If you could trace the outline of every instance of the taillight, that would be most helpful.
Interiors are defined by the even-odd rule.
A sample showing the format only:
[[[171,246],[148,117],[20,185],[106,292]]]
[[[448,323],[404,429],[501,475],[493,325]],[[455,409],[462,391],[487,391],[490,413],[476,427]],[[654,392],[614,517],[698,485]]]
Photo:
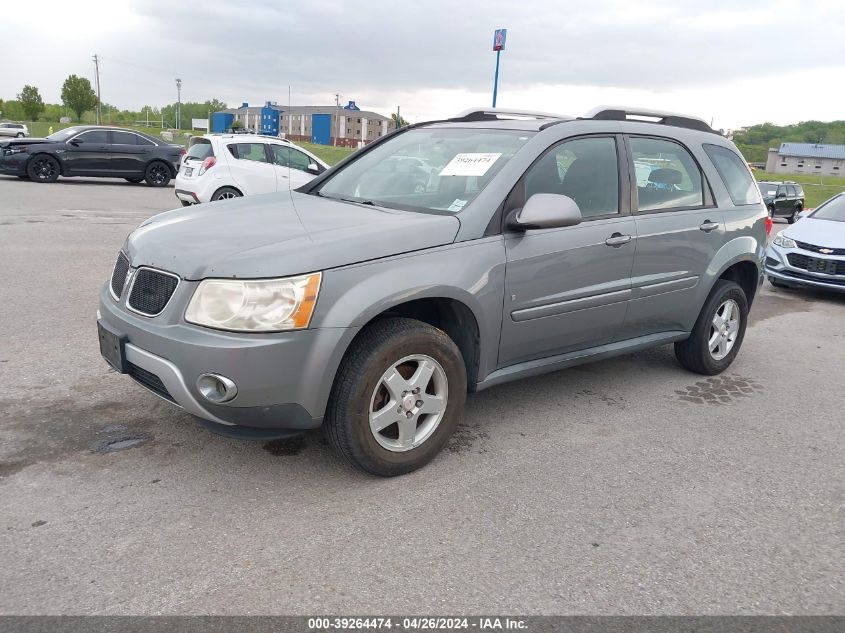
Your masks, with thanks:
[[[205,172],[216,164],[216,160],[214,156],[210,156],[204,159],[199,170],[198,175],[204,174]]]
[[[767,215],[766,220],[766,225],[765,223],[766,232],[767,236],[769,236],[772,230],[773,226],[773,221],[771,217]]]
[[[181,155],[185,155],[187,152],[187,151],[184,147],[182,148],[181,149]]]

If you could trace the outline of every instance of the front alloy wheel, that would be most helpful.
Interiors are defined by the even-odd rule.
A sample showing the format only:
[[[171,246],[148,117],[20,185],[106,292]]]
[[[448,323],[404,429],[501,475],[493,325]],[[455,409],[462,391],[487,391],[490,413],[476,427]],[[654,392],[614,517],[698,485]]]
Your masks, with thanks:
[[[60,172],[60,168],[57,160],[51,156],[43,154],[32,158],[27,167],[27,174],[32,181],[38,182],[51,183],[57,180]]]
[[[339,454],[356,467],[378,476],[394,476],[410,472],[428,463],[444,446],[462,418],[466,394],[466,370],[463,357],[453,340],[441,330],[416,319],[397,317],[381,319],[365,327],[356,338],[345,355],[335,379],[325,416],[324,428],[330,442]]]
[[[372,394],[369,416],[370,429],[377,442],[388,450],[398,452],[414,449],[427,440],[437,428],[446,410],[448,399],[448,381],[445,371],[435,359],[422,353],[403,357],[384,372]]]

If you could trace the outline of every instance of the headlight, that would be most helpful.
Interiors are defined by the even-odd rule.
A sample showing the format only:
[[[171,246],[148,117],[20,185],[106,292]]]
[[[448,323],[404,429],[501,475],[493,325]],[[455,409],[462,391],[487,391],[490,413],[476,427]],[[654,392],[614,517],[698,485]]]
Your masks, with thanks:
[[[785,248],[796,248],[797,246],[794,240],[784,236],[781,234],[779,234],[774,238],[773,243],[776,245]]]
[[[267,332],[302,329],[308,327],[315,306],[321,280],[321,273],[288,278],[260,280],[210,279],[200,282],[186,310],[185,318],[188,322],[213,328],[232,331],[255,332]]]

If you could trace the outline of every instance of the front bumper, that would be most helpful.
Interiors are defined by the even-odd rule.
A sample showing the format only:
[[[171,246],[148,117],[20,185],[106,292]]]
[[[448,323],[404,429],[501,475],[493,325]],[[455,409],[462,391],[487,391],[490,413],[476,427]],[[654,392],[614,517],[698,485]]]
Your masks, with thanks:
[[[24,152],[20,152],[13,154],[6,153],[7,149],[0,149],[0,173],[11,175],[25,175],[27,161],[31,154]]]
[[[784,248],[771,243],[767,246],[765,262],[765,272],[768,277],[788,285],[821,288],[838,292],[845,292],[845,275],[832,275],[819,272],[812,272],[807,269],[794,266],[789,263],[789,254],[801,255],[818,260],[841,262],[839,266],[840,270],[845,268],[845,258],[826,256],[822,254],[797,248]]]
[[[125,357],[129,376],[153,393],[199,418],[220,425],[267,429],[303,430],[320,426],[337,362],[337,350],[343,349],[354,334],[354,329],[328,328],[255,335],[221,332],[184,323],[176,306],[184,305],[192,293],[196,283],[183,280],[177,288],[169,305],[159,317],[149,318],[127,311],[124,299],[115,302],[106,283],[100,294],[99,319],[106,328],[125,337]],[[199,376],[209,372],[224,375],[237,385],[237,397],[224,404],[214,404],[203,398],[196,385]]]

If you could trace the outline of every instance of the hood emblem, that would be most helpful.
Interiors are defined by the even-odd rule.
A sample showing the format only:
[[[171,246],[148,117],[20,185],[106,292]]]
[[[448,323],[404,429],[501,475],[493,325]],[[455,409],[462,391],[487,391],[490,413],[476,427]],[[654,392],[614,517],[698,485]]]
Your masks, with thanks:
[[[819,251],[820,253],[825,254],[830,254],[834,253],[834,249],[826,248],[820,248]]]

